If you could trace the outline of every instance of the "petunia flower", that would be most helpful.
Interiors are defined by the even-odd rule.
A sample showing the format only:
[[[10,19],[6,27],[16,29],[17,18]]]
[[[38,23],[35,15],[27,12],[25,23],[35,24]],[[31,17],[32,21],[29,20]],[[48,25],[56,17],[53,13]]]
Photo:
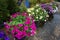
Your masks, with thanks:
[[[22,16],[28,16],[28,15],[25,11],[24,13],[23,11]]]
[[[5,34],[4,33],[3,31],[0,31],[0,38],[3,38]]]
[[[22,27],[24,25],[22,24],[18,24],[19,27]]]
[[[11,39],[7,36],[3,38],[5,39],[3,40],[9,40]]]
[[[14,19],[17,15],[18,14],[12,14],[12,16]]]
[[[20,39],[24,37],[23,34],[22,30],[21,32],[18,33],[14,36],[19,39]]]
[[[34,36],[36,33],[36,31],[32,30],[31,31],[31,36]]]
[[[24,26],[24,29],[25,31],[29,29],[28,26]]]
[[[28,17],[27,16],[25,24],[30,24],[30,18]]]
[[[31,29],[36,31],[36,28],[35,23],[32,23],[30,26]]]
[[[5,28],[8,29],[10,29],[10,25],[6,24],[5,23]]]

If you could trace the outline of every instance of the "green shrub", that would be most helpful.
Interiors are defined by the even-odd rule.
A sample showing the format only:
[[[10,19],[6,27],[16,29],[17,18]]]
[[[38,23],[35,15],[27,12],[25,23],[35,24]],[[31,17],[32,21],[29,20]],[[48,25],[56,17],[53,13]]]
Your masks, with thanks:
[[[8,9],[10,13],[13,13],[19,11],[19,8],[15,0],[8,0]]]
[[[0,20],[4,21],[8,19],[7,18],[9,15],[9,10],[6,8],[8,7],[7,0],[0,0]]]

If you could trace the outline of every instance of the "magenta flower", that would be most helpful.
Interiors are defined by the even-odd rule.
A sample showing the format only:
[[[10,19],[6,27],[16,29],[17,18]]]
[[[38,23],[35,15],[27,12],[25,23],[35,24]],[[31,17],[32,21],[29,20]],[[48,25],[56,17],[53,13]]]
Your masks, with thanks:
[[[16,14],[20,15],[20,12],[16,12]]]
[[[24,25],[22,24],[18,24],[19,27],[22,27]]]
[[[34,36],[36,33],[36,31],[32,30],[31,31],[31,36]]]
[[[31,22],[29,17],[27,17],[26,20],[25,24],[30,24],[30,22]]]
[[[5,28],[8,29],[10,29],[10,26],[7,24],[5,24]]]
[[[14,36],[19,39],[20,39],[24,37],[22,30],[21,32],[19,32]]]
[[[35,23],[32,23],[30,26],[31,29],[36,31],[36,28]]]
[[[12,29],[11,33],[14,38],[14,33],[17,31],[13,30]]]
[[[14,19],[17,15],[18,14],[12,14],[12,16]]]
[[[29,29],[28,26],[24,26],[24,29],[25,31]]]
[[[12,30],[11,33],[13,34],[17,31],[14,30]]]
[[[28,34],[27,32],[27,36],[30,37],[31,35],[30,31]]]
[[[30,21],[26,21],[25,24],[30,24]]]
[[[25,11],[24,13],[23,11],[22,16],[28,16],[28,15]]]
[[[22,31],[24,36],[26,36],[27,35],[26,31]]]

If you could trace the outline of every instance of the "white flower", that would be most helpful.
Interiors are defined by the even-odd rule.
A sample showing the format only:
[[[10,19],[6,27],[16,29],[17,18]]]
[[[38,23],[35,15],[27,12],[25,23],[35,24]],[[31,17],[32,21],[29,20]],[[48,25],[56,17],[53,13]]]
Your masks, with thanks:
[[[46,10],[43,11],[46,12]]]
[[[27,9],[27,12],[31,12],[31,10],[29,9]]]
[[[46,17],[49,17],[49,15],[46,15]]]
[[[39,12],[38,8],[36,11]]]
[[[40,16],[40,19],[44,18],[42,17],[44,16]]]
[[[31,13],[34,14],[34,12]]]
[[[31,14],[28,15],[31,16]]]
[[[45,22],[47,21],[46,19]]]
[[[36,6],[39,6],[39,4],[36,4]]]
[[[34,8],[30,8],[30,10],[34,10]]]
[[[36,17],[37,19],[39,18],[37,17]]]

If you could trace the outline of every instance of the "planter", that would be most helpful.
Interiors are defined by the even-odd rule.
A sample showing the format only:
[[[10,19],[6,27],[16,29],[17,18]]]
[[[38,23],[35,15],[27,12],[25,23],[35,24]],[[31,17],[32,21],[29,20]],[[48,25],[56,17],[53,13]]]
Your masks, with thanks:
[[[42,20],[38,21],[35,21],[35,24],[37,28],[40,27],[42,27],[44,25],[45,21],[40,21]]]
[[[15,40],[25,40],[26,37],[21,38],[23,39],[17,39],[15,36]]]
[[[48,20],[49,21],[51,21],[52,20],[54,16],[53,15],[49,15]]]

